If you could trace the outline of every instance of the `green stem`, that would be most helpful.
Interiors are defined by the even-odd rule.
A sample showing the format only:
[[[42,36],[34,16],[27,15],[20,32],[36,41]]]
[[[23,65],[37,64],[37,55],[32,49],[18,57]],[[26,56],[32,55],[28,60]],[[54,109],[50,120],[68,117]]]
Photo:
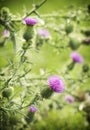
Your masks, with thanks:
[[[23,17],[23,19],[24,19],[33,13],[35,13],[37,9],[38,9],[48,0],[44,0],[39,4],[34,6],[32,10]]]

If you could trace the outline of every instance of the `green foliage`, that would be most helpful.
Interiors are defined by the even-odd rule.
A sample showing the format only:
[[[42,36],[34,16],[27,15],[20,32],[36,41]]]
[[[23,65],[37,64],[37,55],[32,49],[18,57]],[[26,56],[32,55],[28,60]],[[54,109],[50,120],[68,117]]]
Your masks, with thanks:
[[[49,130],[47,129],[52,130],[56,130],[54,129],[59,130],[85,130],[87,129],[87,125],[86,118],[85,119],[84,113],[80,113],[80,112],[71,107],[65,107],[61,110],[55,110],[49,111],[49,113],[43,118],[42,116],[42,119],[32,126],[32,130]]]

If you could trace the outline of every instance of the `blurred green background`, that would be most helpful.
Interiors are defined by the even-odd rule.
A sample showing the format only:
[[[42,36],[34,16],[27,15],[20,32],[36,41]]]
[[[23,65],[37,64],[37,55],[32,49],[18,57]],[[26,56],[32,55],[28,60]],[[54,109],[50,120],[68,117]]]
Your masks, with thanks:
[[[90,4],[90,0],[47,0],[46,4],[45,4],[39,9],[40,13],[50,13],[50,12],[59,10],[64,8],[68,6],[66,5],[71,5],[71,4],[77,7],[80,6],[86,6],[84,5]],[[29,10],[31,9],[33,4],[37,4],[41,2],[43,0],[0,0],[0,8],[4,6],[5,6],[9,7],[12,12],[15,13],[20,13],[22,14],[25,7],[26,7],[28,11]]]
[[[34,58],[34,63],[36,63],[35,69],[37,65],[38,69],[41,68],[45,68],[43,67],[47,68],[47,67],[51,69],[53,69],[57,67],[57,68],[61,68],[62,64],[61,61],[66,61],[67,57],[68,59],[67,54],[69,52],[63,51],[65,52],[59,55],[56,55],[54,51],[53,53],[52,47],[51,47],[48,45],[47,44],[37,56],[37,52],[33,57],[32,55],[32,61]],[[52,0],[47,0],[45,4],[42,6],[37,10],[41,13],[39,14],[48,13],[52,13],[53,11],[57,11],[62,9],[62,10],[66,11],[64,10],[68,7],[66,6],[74,5],[76,8],[81,7],[85,8],[85,6],[87,6],[90,2],[90,0],[54,0],[56,1]],[[5,6],[9,8],[10,8],[11,13],[16,14],[16,15],[20,13],[22,16],[26,8],[26,11],[28,11],[32,9],[33,4],[38,4],[43,0],[0,0],[0,8],[4,7]],[[6,46],[3,48],[0,48],[0,56],[4,57],[5,58],[1,58],[1,61],[0,66],[2,67],[5,62],[6,65],[6,60],[4,59],[7,59],[8,61],[7,55],[11,56],[13,49],[12,51],[13,46],[9,51],[10,46],[12,46],[12,44],[9,44],[9,46]],[[90,48],[84,47],[85,48],[81,49],[81,53],[82,55],[85,54],[85,58],[89,60],[89,56],[88,56],[89,54],[88,53]],[[54,59],[52,59],[52,54],[54,57]],[[3,53],[3,49],[4,49],[5,53]],[[48,60],[47,58],[48,56]],[[49,53],[50,52],[52,53]]]

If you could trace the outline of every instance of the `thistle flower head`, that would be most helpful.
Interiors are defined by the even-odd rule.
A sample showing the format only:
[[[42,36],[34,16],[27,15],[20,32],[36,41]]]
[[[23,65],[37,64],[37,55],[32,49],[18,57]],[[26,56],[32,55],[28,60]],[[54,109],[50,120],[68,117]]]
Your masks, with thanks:
[[[74,101],[74,97],[71,95],[66,95],[65,98],[66,101],[70,103],[73,103]]]
[[[55,75],[51,76],[48,78],[48,83],[51,89],[52,90],[58,93],[62,93],[64,90],[65,86],[64,81],[57,76]]]
[[[30,26],[32,26],[38,23],[37,19],[31,18],[25,18],[24,21],[24,23]]]
[[[46,38],[46,39],[50,37],[50,34],[48,30],[44,29],[40,29],[38,32],[38,36],[39,34],[42,38]]]
[[[5,29],[2,34],[4,38],[5,36],[5,38],[9,37],[10,33],[9,31]]]
[[[35,113],[37,110],[38,109],[34,106],[30,106],[29,110],[30,110],[31,113]]]
[[[76,52],[72,52],[70,56],[74,62],[78,63],[82,63],[83,62],[83,58],[80,54]]]

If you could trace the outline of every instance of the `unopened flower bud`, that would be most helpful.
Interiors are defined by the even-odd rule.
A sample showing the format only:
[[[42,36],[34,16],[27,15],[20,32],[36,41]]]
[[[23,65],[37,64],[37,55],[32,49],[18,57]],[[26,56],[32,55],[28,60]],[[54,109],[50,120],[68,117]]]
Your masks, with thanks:
[[[41,91],[41,95],[42,97],[48,99],[46,98],[50,98],[53,93],[53,91],[49,88],[48,87],[46,88]]]
[[[5,88],[2,93],[2,96],[8,98],[13,94],[14,90],[14,88],[12,87],[7,87],[9,88]]]
[[[86,64],[84,64],[82,68],[83,70],[83,72],[88,72],[89,70],[89,66]]]
[[[73,50],[75,50],[79,48],[81,43],[76,39],[70,39],[69,44],[70,48]]]
[[[34,34],[33,27],[31,26],[26,26],[26,29],[23,35],[23,37],[27,42],[32,39]]]
[[[71,33],[73,30],[73,25],[71,23],[67,23],[65,27],[65,30],[67,34]]]
[[[68,70],[72,70],[74,68],[75,64],[75,62],[72,62],[67,66]]]
[[[7,7],[3,7],[0,12],[0,17],[4,19],[4,20],[8,20],[7,19],[9,15],[9,9]]]

